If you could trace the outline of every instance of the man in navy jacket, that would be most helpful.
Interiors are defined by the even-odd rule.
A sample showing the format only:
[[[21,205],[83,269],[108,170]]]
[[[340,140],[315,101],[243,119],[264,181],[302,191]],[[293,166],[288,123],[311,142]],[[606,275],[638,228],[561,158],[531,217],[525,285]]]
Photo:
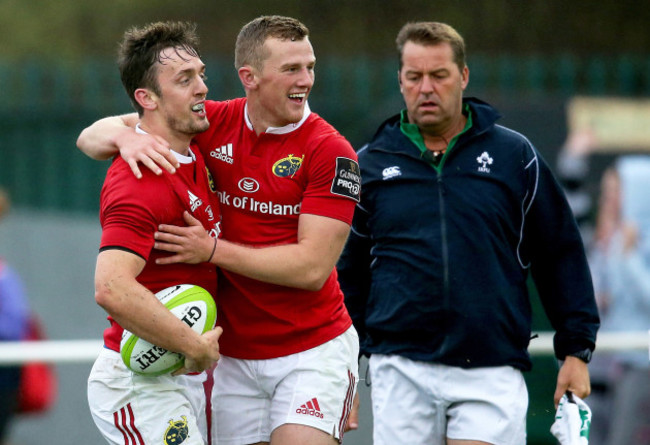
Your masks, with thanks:
[[[564,195],[545,162],[525,136],[495,123],[500,115],[489,105],[476,99],[462,97],[469,80],[463,39],[450,25],[426,22],[405,24],[396,39],[400,57],[399,84],[407,109],[383,122],[371,142],[358,151],[362,178],[362,194],[348,242],[337,268],[348,308],[361,339],[361,352],[370,356],[375,444],[526,444],[525,424],[528,396],[521,372],[532,368],[527,349],[531,334],[531,308],[526,280],[530,271],[555,332],[555,354],[563,363],[558,375],[555,404],[567,390],[582,398],[591,392],[587,364],[593,351],[599,322],[591,279],[580,234]]]

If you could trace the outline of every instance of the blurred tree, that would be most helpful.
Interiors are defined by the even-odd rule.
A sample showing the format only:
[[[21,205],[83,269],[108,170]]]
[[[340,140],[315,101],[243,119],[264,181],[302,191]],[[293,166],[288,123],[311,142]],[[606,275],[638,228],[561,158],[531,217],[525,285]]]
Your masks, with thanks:
[[[197,21],[205,54],[231,54],[238,29],[250,19],[263,14],[278,14],[296,16],[311,28],[318,54],[352,55],[357,54],[385,55],[394,53],[394,37],[401,25],[410,20],[435,20],[450,22],[465,36],[471,52],[539,53],[544,54],[563,52],[615,54],[622,53],[647,53],[650,43],[647,25],[650,21],[650,10],[645,3],[632,0],[576,0],[569,2],[562,0],[402,0],[319,0],[190,0],[181,3],[169,0],[150,0],[146,1],[114,0],[107,2],[76,0],[0,0],[0,59],[34,57],[49,59],[79,59],[91,56],[112,56],[123,31],[131,25],[166,19]]]

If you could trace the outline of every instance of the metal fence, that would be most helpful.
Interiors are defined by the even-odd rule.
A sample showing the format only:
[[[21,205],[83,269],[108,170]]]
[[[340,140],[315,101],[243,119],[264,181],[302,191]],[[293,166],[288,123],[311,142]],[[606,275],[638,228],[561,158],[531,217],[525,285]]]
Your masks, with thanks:
[[[52,63],[30,61],[20,64],[0,63],[0,83],[2,91],[0,106],[0,185],[9,189],[17,206],[32,208],[85,212],[96,212],[99,192],[107,164],[88,160],[75,147],[76,138],[84,127],[99,117],[127,112],[132,110],[121,85],[115,63],[110,59],[89,59],[80,64]],[[624,55],[613,57],[596,56],[580,57],[568,55],[548,56],[477,55],[469,57],[470,83],[467,94],[492,99],[507,98],[526,104],[533,110],[539,101],[552,97],[560,101],[575,95],[610,96],[650,96],[650,56]],[[396,82],[397,63],[395,59],[347,58],[322,57],[318,59],[316,84],[310,99],[312,109],[327,119],[357,147],[372,136],[375,128],[383,119],[399,110],[402,104]],[[219,99],[239,96],[243,93],[230,58],[206,57],[211,98]]]

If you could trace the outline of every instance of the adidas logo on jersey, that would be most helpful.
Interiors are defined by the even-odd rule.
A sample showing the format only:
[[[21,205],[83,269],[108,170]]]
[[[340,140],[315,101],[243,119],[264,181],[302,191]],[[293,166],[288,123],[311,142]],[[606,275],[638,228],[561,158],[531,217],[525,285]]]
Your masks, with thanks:
[[[232,143],[229,143],[216,148],[210,152],[210,156],[225,162],[229,164],[233,164],[233,150]]]
[[[189,202],[192,212],[194,212],[198,207],[202,205],[202,200],[188,190]]]
[[[320,407],[316,398],[312,398],[311,400],[302,405],[296,409],[296,413],[300,414],[304,414],[316,417],[322,419],[324,417],[321,411],[320,412]]]

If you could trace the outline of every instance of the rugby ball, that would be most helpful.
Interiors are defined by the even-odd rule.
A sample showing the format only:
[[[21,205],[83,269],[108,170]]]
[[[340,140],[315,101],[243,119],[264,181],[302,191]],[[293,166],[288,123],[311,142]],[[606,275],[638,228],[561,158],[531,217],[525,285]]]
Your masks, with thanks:
[[[217,314],[216,306],[213,298],[209,292],[199,286],[186,284],[169,287],[154,294],[173,314],[191,327],[195,332],[202,334],[214,328]],[[125,329],[121,340],[120,351],[122,359],[127,367],[134,373],[151,376],[157,376],[173,372],[183,366],[184,358],[182,354],[166,350],[138,337]]]

